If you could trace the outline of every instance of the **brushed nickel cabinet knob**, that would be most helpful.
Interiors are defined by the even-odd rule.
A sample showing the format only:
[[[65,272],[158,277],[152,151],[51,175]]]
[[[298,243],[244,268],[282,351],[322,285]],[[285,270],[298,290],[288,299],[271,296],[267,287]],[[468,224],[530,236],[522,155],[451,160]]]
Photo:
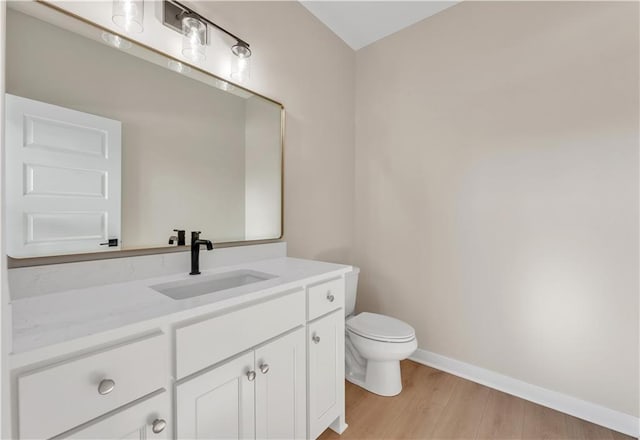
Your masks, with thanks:
[[[104,379],[99,383],[98,390],[99,394],[102,395],[106,395],[110,393],[114,390],[115,386],[115,382],[113,380],[109,379]]]
[[[254,381],[256,377],[256,372],[252,370],[252,371],[247,372],[247,377],[249,381]]]
[[[332,294],[330,290],[326,292],[328,293],[327,294],[326,297],[329,302],[333,302],[335,300],[335,296]]]
[[[158,434],[162,432],[166,427],[167,423],[164,419],[157,419],[153,421],[152,426],[152,432],[156,434]]]
[[[269,370],[269,365],[265,363],[265,364],[260,365],[260,371],[264,374],[266,374]]]
[[[314,335],[312,338],[313,342],[317,344],[320,342],[320,337],[318,335]]]

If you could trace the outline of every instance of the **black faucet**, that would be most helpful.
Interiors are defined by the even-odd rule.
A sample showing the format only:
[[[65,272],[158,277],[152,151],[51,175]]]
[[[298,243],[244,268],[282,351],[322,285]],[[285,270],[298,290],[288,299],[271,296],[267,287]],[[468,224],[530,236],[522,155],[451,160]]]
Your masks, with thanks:
[[[199,254],[201,245],[206,245],[207,250],[213,250],[213,243],[209,240],[200,239],[199,236],[201,232],[199,231],[192,231],[191,236],[191,270],[190,275],[198,275],[202,272],[199,271]]]

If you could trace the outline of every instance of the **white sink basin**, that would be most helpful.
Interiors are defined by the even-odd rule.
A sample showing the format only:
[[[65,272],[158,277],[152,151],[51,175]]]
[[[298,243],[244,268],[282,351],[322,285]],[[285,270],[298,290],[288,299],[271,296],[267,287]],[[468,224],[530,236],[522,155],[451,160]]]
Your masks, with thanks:
[[[195,276],[191,279],[150,286],[154,290],[176,300],[185,299],[230,289],[271,279],[276,278],[276,275],[250,270],[238,270],[207,276]]]

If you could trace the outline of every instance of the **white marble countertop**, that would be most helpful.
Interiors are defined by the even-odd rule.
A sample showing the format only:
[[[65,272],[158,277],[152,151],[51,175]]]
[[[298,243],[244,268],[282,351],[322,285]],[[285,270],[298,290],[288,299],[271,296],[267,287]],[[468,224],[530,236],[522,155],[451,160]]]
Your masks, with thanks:
[[[241,269],[258,271],[277,276],[275,278],[188,299],[175,300],[154,290],[150,286],[175,281],[194,278],[185,273],[72,290],[16,300],[11,303],[13,335],[12,355],[28,352],[117,329],[124,329],[128,326],[140,328],[140,323],[158,324],[158,318],[169,324],[226,308],[266,298],[281,292],[331,277],[342,275],[350,270],[350,266],[284,257],[246,263],[202,271],[201,277]]]

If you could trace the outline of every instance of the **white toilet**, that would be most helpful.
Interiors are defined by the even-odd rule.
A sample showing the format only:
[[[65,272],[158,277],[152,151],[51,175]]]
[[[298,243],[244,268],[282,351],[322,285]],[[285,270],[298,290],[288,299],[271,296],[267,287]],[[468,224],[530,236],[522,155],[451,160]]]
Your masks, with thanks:
[[[365,312],[354,316],[359,269],[354,267],[352,272],[346,274],[346,296],[345,313],[346,319],[345,326],[346,330],[345,345],[346,349],[345,358],[346,365],[345,374],[348,381],[376,394],[384,396],[393,396],[399,394],[402,389],[400,366],[400,361],[410,356],[417,348],[417,342],[414,329],[403,321],[383,315]]]

